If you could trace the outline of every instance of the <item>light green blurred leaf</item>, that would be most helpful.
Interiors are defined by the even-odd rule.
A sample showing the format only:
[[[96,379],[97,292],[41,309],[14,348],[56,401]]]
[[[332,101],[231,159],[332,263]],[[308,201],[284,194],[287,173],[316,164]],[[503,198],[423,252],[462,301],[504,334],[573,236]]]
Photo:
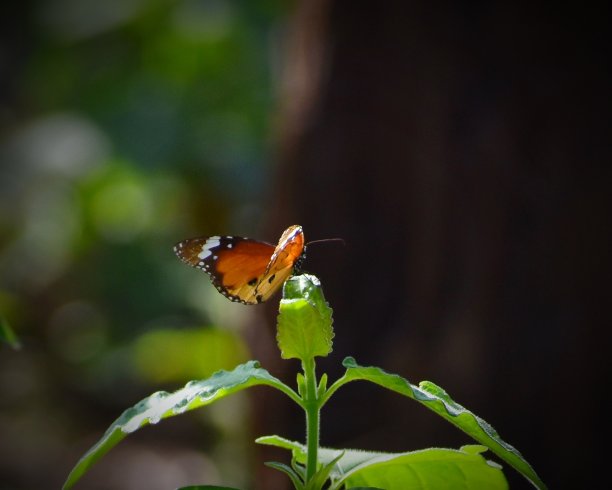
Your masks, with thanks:
[[[134,346],[134,364],[141,377],[155,384],[171,381],[183,381],[187,379],[201,379],[209,376],[220,369],[229,369],[246,360],[248,355],[248,350],[245,344],[239,336],[230,331],[208,327],[195,329],[162,329],[146,332],[137,339]]]
[[[18,339],[16,335],[8,323],[4,316],[0,314],[0,341],[7,343],[11,347],[16,350],[21,349],[21,344]]]

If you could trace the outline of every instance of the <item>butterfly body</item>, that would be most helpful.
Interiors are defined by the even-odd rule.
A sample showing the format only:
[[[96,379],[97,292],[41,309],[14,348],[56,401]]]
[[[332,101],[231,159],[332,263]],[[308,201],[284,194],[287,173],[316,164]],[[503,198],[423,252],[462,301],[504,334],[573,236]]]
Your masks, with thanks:
[[[231,300],[245,304],[256,304],[266,301],[274,294],[299,265],[305,249],[302,227],[294,224],[285,230],[276,246],[268,243],[247,238],[231,236],[217,236],[192,238],[179,242],[174,248],[176,255],[184,262],[209,274],[213,284],[220,292]]]

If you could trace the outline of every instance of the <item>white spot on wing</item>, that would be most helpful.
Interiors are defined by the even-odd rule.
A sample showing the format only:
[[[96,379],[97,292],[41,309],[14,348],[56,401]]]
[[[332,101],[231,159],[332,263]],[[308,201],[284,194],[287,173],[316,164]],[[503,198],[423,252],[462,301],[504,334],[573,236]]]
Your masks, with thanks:
[[[208,239],[204,244],[201,251],[198,255],[199,258],[203,260],[210,256],[212,253],[212,249],[218,247],[220,244],[220,237],[214,236]]]

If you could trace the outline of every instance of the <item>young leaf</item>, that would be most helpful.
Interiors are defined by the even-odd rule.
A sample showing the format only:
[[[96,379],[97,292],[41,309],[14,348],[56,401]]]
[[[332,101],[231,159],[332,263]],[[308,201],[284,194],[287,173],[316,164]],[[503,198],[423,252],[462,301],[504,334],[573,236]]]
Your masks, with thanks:
[[[320,380],[319,385],[317,388],[317,399],[321,399],[325,393],[327,389],[328,376],[325,372],[321,377]]]
[[[281,352],[281,356],[285,359],[296,358],[302,360],[311,359],[317,356],[326,356],[331,352],[333,335],[332,322],[332,310],[325,301],[319,280],[314,276],[307,274],[303,274],[289,279],[283,286],[283,297],[280,303],[278,319],[277,340]]]
[[[344,455],[344,451],[341,451],[335,458],[328,462],[323,464],[306,486],[306,490],[317,490],[323,488],[324,483],[327,481],[331,473],[334,469],[336,464]]]
[[[547,488],[535,471],[523,457],[514,447],[502,440],[492,426],[478,416],[452,400],[448,394],[441,388],[430,382],[422,382],[418,387],[411,384],[405,379],[397,375],[390,374],[377,367],[363,367],[358,365],[354,359],[349,357],[344,360],[343,364],[347,369],[345,375],[331,386],[325,396],[323,403],[341,386],[349,382],[359,380],[369,381],[396,392],[414,399],[447,420],[495,453],[499,457],[508,463],[532,483],[536,487],[542,489]]]
[[[337,489],[344,485],[348,488],[361,487],[383,488],[389,490],[445,488],[479,489],[505,489],[509,486],[498,464],[486,460],[480,453],[487,451],[483,445],[463,446],[460,450],[434,448],[402,453],[387,453],[319,448],[319,464],[326,466],[335,461],[329,475],[332,481],[331,489]],[[258,438],[258,442],[291,450],[293,458],[299,461],[306,460],[306,449],[304,445],[275,436]]]
[[[271,435],[267,436],[261,436],[254,441],[259,444],[267,445],[277,447],[291,451],[296,461],[300,461],[303,463],[306,459],[302,456],[305,455],[306,450],[305,446],[301,444],[276,435]]]
[[[304,375],[300,372],[299,371],[296,377],[297,390],[299,395],[303,398],[305,396],[306,392],[306,383]]]
[[[129,434],[148,424],[155,424],[162,420],[211,403],[233,393],[255,385],[267,385],[278,389],[298,403],[300,399],[292,390],[259,366],[258,361],[251,361],[238,366],[232,371],[219,371],[206,380],[189,382],[185,387],[173,393],[158,392],[142,400],[134,406],[126,410],[107,430],[103,436],[79,461],[69,475],[63,487],[65,490],[71,488],[93,464]]]
[[[291,467],[299,477],[300,481],[305,481],[306,477],[306,469],[304,465],[299,464],[295,458],[291,458]]]
[[[290,478],[296,490],[303,490],[305,488],[300,476],[294,469],[282,463],[276,462],[266,462],[265,465],[275,469],[284,473]]]

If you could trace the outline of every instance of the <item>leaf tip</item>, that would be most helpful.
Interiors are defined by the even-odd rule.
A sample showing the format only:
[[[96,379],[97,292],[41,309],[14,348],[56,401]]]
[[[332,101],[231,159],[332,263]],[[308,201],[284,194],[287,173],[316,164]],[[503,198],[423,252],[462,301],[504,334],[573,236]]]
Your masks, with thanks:
[[[356,361],[353,357],[349,356],[342,361],[342,365],[346,368],[354,368],[358,367],[358,365]]]

